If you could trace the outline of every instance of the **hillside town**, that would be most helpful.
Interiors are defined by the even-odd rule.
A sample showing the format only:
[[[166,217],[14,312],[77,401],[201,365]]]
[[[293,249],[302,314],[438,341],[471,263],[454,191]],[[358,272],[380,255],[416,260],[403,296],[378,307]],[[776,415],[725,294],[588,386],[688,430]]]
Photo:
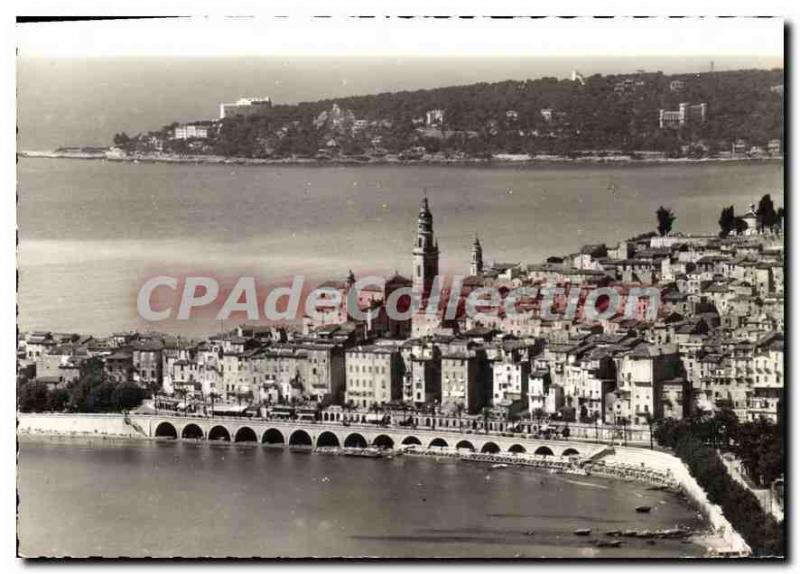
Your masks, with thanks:
[[[612,246],[596,244],[534,264],[485,262],[482,242],[475,236],[468,274],[459,285],[461,301],[480,288],[492,287],[505,296],[521,286],[558,286],[564,293],[548,301],[540,295],[517,301],[526,314],[459,312],[449,319],[441,306],[432,313],[422,309],[407,319],[392,318],[384,309],[395,291],[405,287],[429,297],[438,272],[440,249],[427,196],[420,206],[411,256],[413,265],[410,279],[395,273],[378,286],[367,287],[347,298],[357,281],[352,271],[319,286],[332,294],[319,316],[284,325],[242,325],[199,341],[155,333],[123,332],[107,337],[38,331],[20,334],[18,352],[21,409],[70,410],[69,390],[81,385],[91,365],[106,387],[137,389],[149,407],[205,415],[228,414],[268,417],[305,417],[318,420],[368,420],[398,423],[512,430],[547,421],[574,427],[648,429],[654,420],[682,419],[694,413],[730,409],[740,421],[780,421],[784,388],[784,260],[782,222],[766,221],[766,196],[739,218],[744,228],[716,234],[647,233]],[[655,311],[639,303],[632,318],[612,308],[593,321],[580,308],[591,289],[610,288],[621,294],[620,311],[634,286],[657,286],[661,303]],[[47,405],[25,406],[26,386],[49,394]],[[366,320],[357,320],[347,306],[356,301],[360,311],[371,311]],[[562,313],[570,304],[580,309],[573,316]]]

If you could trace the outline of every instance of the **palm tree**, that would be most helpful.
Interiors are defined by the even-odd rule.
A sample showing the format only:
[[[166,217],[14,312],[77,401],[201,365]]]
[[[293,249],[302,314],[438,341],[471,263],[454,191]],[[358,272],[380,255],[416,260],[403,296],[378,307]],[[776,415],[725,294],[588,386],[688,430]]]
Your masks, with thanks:
[[[649,428],[650,446],[651,450],[654,448],[653,443],[653,428],[654,418],[651,413],[647,412],[645,415],[646,422]]]
[[[594,411],[591,417],[593,424],[594,422],[595,430],[595,442],[598,443],[599,441],[599,434],[598,421],[600,417],[598,412]]]
[[[627,447],[627,432],[628,418],[623,416],[620,420],[620,424],[622,425],[623,429],[623,445]]]
[[[355,405],[354,400],[350,399],[343,405],[345,410],[348,411],[348,415],[347,420],[349,422],[351,418],[352,415],[352,411],[355,410]]]
[[[220,396],[218,392],[216,390],[212,389],[209,393],[208,395],[211,400],[211,415],[213,418],[214,414],[214,410],[215,400]]]

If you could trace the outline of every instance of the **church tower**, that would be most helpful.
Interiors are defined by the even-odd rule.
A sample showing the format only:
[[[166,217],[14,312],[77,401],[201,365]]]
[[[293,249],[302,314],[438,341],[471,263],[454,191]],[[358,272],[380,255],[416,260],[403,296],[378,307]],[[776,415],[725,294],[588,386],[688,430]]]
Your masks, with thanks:
[[[413,275],[412,287],[415,293],[421,293],[424,298],[430,294],[434,278],[438,273],[438,263],[439,255],[438,244],[434,237],[432,216],[429,207],[427,197],[424,197],[417,221],[417,235],[413,251]]]
[[[482,276],[483,272],[482,248],[477,233],[473,242],[472,253],[472,258],[470,270],[470,274],[474,276]]]

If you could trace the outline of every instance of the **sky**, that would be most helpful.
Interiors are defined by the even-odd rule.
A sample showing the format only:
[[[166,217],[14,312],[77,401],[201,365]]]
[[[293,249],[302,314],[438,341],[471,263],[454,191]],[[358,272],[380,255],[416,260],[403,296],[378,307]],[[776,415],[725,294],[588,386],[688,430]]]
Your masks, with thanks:
[[[566,20],[402,21],[220,20],[194,20],[27,24],[18,25],[17,92],[19,150],[37,150],[74,145],[108,145],[115,132],[135,133],[158,128],[171,122],[218,118],[219,103],[245,97],[268,96],[278,104],[354,95],[551,76],[566,78],[575,68],[585,75],[633,72],[640,69],[676,73],[707,71],[713,61],[715,70],[783,67],[783,29],[781,20],[744,19],[726,20]]]

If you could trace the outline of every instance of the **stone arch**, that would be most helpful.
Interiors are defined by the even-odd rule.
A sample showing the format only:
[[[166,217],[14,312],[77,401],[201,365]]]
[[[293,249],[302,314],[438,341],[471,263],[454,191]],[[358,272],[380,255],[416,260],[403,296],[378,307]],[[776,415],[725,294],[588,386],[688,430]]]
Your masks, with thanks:
[[[181,433],[181,438],[186,439],[201,439],[205,438],[204,433],[200,426],[194,423],[189,423],[184,426]]]
[[[421,447],[421,441],[417,437],[412,435],[413,436],[408,436],[404,438],[401,442],[402,445],[420,445]]]
[[[286,443],[283,433],[277,429],[271,428],[265,431],[262,437],[262,443],[267,444],[278,444],[282,445]]]
[[[163,438],[176,439],[178,436],[176,428],[170,422],[164,421],[159,424],[156,428],[155,433],[155,438]]]
[[[527,451],[525,447],[519,444],[513,444],[510,448],[509,446],[508,452],[515,453],[526,453]]]
[[[462,449],[467,449],[473,452],[475,451],[475,447],[474,446],[470,441],[466,440],[461,440],[456,444],[456,448],[457,450]]]
[[[332,432],[328,431],[324,431],[317,437],[316,446],[319,447],[341,447],[340,442],[337,436]]]
[[[212,427],[208,434],[208,440],[212,440],[225,441],[230,442],[231,438],[230,433],[226,427],[219,425]]]
[[[539,455],[549,456],[553,456],[553,450],[546,446],[540,446],[535,450],[534,454]]]
[[[312,447],[313,442],[309,433],[302,429],[298,429],[293,432],[290,436],[289,441],[289,446],[303,446]]]
[[[245,426],[238,428],[235,434],[234,442],[258,442],[258,438],[255,432],[252,428]]]
[[[429,447],[439,447],[446,448],[449,446],[447,442],[443,439],[439,437],[435,438],[430,442]]]
[[[481,449],[481,453],[495,454],[500,452],[500,448],[495,442],[489,441],[482,445]]]
[[[568,447],[563,451],[562,456],[569,456],[578,455],[580,454],[578,450],[572,447]]]
[[[390,449],[394,448],[394,440],[386,434],[381,434],[376,436],[372,443],[375,447]]]
[[[351,433],[345,438],[344,445],[345,448],[366,448],[368,445],[367,441],[364,436],[359,433]]]

